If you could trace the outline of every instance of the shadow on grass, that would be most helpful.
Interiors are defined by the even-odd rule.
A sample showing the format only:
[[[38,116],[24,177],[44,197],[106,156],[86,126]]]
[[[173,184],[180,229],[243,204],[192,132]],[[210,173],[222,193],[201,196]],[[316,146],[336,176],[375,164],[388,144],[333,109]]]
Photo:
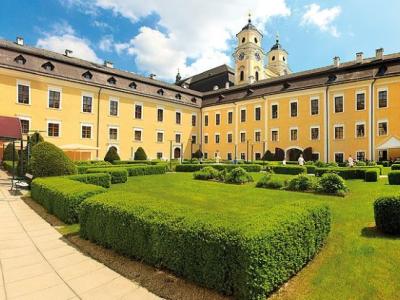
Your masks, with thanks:
[[[372,227],[364,227],[361,231],[361,236],[368,238],[377,238],[395,240],[400,240],[400,236],[385,234],[381,232],[374,226]]]

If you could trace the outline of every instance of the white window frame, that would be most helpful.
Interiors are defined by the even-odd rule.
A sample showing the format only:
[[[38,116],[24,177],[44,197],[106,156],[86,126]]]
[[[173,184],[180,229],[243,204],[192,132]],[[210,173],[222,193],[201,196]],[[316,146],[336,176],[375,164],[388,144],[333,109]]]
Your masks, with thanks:
[[[210,120],[209,115],[210,114],[206,113],[204,115],[204,121],[203,119],[204,123],[204,126],[207,127],[210,125]],[[206,120],[207,118],[207,125],[206,123],[205,119]]]
[[[334,152],[334,162],[336,162],[335,158],[336,156],[336,154],[342,154],[343,156],[343,161],[344,163],[346,161],[345,157],[345,153],[341,151],[337,151],[339,152]]]
[[[366,110],[367,108],[367,94],[365,90],[357,90],[355,93],[355,111],[357,112],[361,112]],[[357,109],[357,96],[361,94],[365,95],[364,96],[364,109],[360,110]]]
[[[115,97],[109,97],[109,116],[112,117],[119,117],[120,107],[120,103],[119,98]],[[111,112],[111,102],[117,102],[117,115],[112,115]]]
[[[94,112],[94,94],[89,92],[82,92],[81,95],[81,113],[88,114],[93,114]],[[83,97],[91,97],[92,101],[91,106],[91,112],[84,112],[83,109]]]
[[[29,122],[29,126],[28,133],[29,135],[29,130],[30,132],[32,125],[31,127],[32,121],[31,117],[23,116],[18,116],[17,114],[17,118],[20,120],[28,121]],[[21,133],[22,131],[22,125],[21,127]],[[24,134],[23,132],[22,134]]]
[[[345,97],[343,93],[338,93],[340,94],[334,94],[333,97],[333,113],[336,114],[340,114],[345,112]],[[343,111],[339,112],[336,112],[336,108],[335,101],[337,97],[342,97],[343,99]]]
[[[299,106],[298,99],[291,99],[289,102],[289,118],[295,118],[299,117]],[[296,116],[292,116],[291,113],[291,105],[292,103],[296,103],[297,111],[297,112]]]
[[[221,113],[218,111],[214,113],[214,120],[215,122],[214,121],[215,126],[220,126],[221,124]],[[217,124],[217,115],[219,115],[219,124]]]
[[[113,141],[118,142],[119,140],[120,133],[119,132],[119,126],[115,126],[112,125],[108,126],[108,141]],[[117,129],[117,139],[113,140],[114,139],[110,139],[110,129]]]
[[[262,142],[262,138],[261,133],[262,133],[261,129],[257,129],[255,130],[254,131],[254,141],[255,143],[259,142],[258,143]],[[256,139],[256,133],[260,133],[260,141],[258,141]]]
[[[134,112],[133,116],[135,120],[143,120],[144,118],[144,106],[142,102],[135,102],[134,105]],[[141,118],[136,118],[136,107],[139,106],[141,107]]]
[[[162,160],[164,160],[164,155],[163,151],[157,151],[156,153],[156,157],[158,160],[158,155],[160,152],[161,156],[159,159]]]
[[[227,113],[227,119],[226,123],[227,122],[226,124],[230,125],[234,124],[234,111],[232,110],[228,110]],[[232,113],[232,121],[230,124],[229,121],[229,113]]]
[[[137,143],[143,142],[143,128],[135,127],[133,129],[133,141]],[[141,133],[140,140],[136,140],[135,137],[135,133],[136,131],[140,131]]]
[[[279,142],[280,138],[280,133],[279,128],[271,128],[270,131],[270,141],[272,142]],[[272,133],[273,131],[277,131],[277,140],[275,141],[272,139]]]
[[[240,114],[239,119],[240,123],[246,123],[248,118],[247,109],[246,107],[241,107],[240,110]],[[245,111],[245,121],[242,121],[242,111]]]
[[[311,97],[310,98],[309,106],[310,108],[310,116],[319,116],[320,114],[320,98],[315,96]],[[318,106],[318,113],[316,114],[312,114],[312,102],[313,100],[317,100]]]
[[[93,140],[93,124],[89,123],[80,123],[80,139],[85,140]],[[88,127],[92,128],[91,129],[91,137],[89,138],[83,137],[82,134],[82,128],[83,126]]]
[[[219,132],[218,132],[214,134],[214,144],[222,144],[221,143],[221,136]],[[219,136],[219,142],[217,143],[216,141],[216,137]]]
[[[165,138],[165,134],[164,130],[156,130],[156,143],[157,143],[161,144],[159,143],[164,143]],[[160,141],[162,142],[158,141],[158,134],[161,133],[162,133],[162,141]]]
[[[16,104],[23,105],[32,105],[31,85],[30,81],[24,80],[22,80],[18,79],[16,83]],[[29,88],[29,103],[19,103],[18,98],[19,93],[18,88],[19,84],[20,85],[28,86]]]
[[[193,139],[194,136],[196,140],[196,144],[195,142],[194,145],[197,144],[198,140],[197,138],[197,134],[191,134],[191,138],[190,143],[192,143]]]
[[[175,125],[182,125],[183,123],[183,115],[181,110],[176,110],[175,113]],[[176,120],[177,113],[180,113],[180,123],[177,123]]]
[[[298,142],[299,140],[299,128],[297,127],[290,127],[289,130],[289,141],[292,142]],[[296,140],[292,140],[291,137],[291,131],[293,130],[297,130],[297,138]]]
[[[258,122],[261,121],[262,121],[262,105],[256,105],[254,108],[254,121]],[[256,111],[258,107],[260,110],[260,118],[258,121],[256,118]]]
[[[317,154],[318,154],[318,160],[320,160],[321,156],[320,157],[320,152],[312,152],[312,155]]]
[[[333,139],[339,141],[344,140],[345,138],[345,125],[343,124],[334,124],[333,129]],[[339,127],[343,127],[343,138],[341,139],[337,139],[335,135],[335,129]]]
[[[60,87],[52,86],[48,86],[47,99],[47,107],[48,109],[57,110],[62,110],[62,88]],[[49,106],[50,98],[50,91],[59,92],[60,94],[60,103],[59,108],[53,108]],[[92,106],[92,111],[93,109],[93,104]]]
[[[274,102],[270,104],[270,119],[274,120],[278,120],[280,115],[279,103],[278,102]],[[272,108],[275,104],[277,107],[277,118],[273,118],[272,112],[273,114]]]
[[[358,162],[358,153],[359,153],[363,152],[364,153],[365,161],[367,158],[367,152],[364,150],[356,150],[355,154],[355,158]]]
[[[209,135],[208,134],[204,134],[204,144],[208,144],[209,142]],[[207,137],[207,143],[205,138],[205,137]]]
[[[247,135],[246,131],[243,130],[239,132],[239,142],[242,143],[246,143],[247,139]],[[243,132],[245,135],[245,141],[242,141],[241,137],[242,135]]]
[[[191,125],[192,127],[196,127],[198,123],[198,117],[197,113],[192,113],[191,121]],[[194,126],[192,121],[194,120],[192,119],[194,115],[195,119],[195,124]],[[182,120],[181,121],[182,123]]]
[[[182,132],[176,132],[175,130],[174,135],[174,142],[177,143],[182,144]],[[179,142],[176,142],[176,136],[179,135],[180,137]]]
[[[320,127],[319,125],[312,125],[314,126],[310,126],[310,141],[319,141],[321,136],[321,132]],[[317,128],[318,130],[318,137],[317,139],[313,139],[312,136],[312,129],[314,129]]]
[[[365,121],[358,121],[360,122],[356,122],[355,125],[355,138],[357,139],[361,139],[366,138],[367,134],[367,130],[366,123]],[[358,137],[357,134],[357,126],[360,125],[364,125],[364,136],[362,137]]]
[[[389,90],[387,86],[383,87],[381,87],[377,89],[377,109],[385,109],[389,108]],[[386,91],[387,95],[387,106],[385,107],[379,107],[379,92],[381,92],[382,91]]]
[[[60,138],[62,135],[62,122],[58,120],[47,120],[46,125],[46,131],[47,137],[52,138]],[[57,136],[49,136],[49,132],[48,127],[50,123],[58,124],[59,126],[59,135]]]
[[[229,144],[233,143],[233,136],[233,132],[229,131],[228,133],[227,131],[227,143]],[[230,134],[232,135],[232,140],[230,143],[228,137],[229,133]]]
[[[377,121],[377,136],[388,136],[389,134],[389,123],[388,119],[381,119]],[[379,132],[379,124],[382,123],[387,123],[387,131],[386,135],[380,135]]]

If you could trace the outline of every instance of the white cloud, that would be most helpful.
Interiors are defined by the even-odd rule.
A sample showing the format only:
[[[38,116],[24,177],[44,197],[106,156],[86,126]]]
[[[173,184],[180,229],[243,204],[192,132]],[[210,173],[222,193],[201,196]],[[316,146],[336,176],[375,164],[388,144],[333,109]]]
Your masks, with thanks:
[[[335,37],[339,37],[340,35],[335,25],[332,25],[333,21],[340,15],[341,11],[341,6],[335,6],[331,8],[323,9],[317,4],[313,3],[313,4],[305,6],[307,10],[302,17],[301,25],[313,25],[318,27],[322,31],[328,32]]]
[[[103,51],[107,52],[111,52],[113,49],[114,41],[112,36],[110,35],[105,35],[107,36],[103,36],[99,43],[99,48]]]
[[[92,22],[92,26],[99,28],[103,30],[112,30],[112,28],[108,23],[96,20],[95,20]]]
[[[261,29],[265,28],[266,23],[272,16],[290,16],[290,10],[287,6],[285,0],[276,0],[272,1],[260,0],[243,1],[239,0],[193,0],[189,1],[179,0],[148,0],[144,1],[130,0],[92,0],[88,5],[107,10],[112,10],[114,14],[127,18],[134,24],[150,15],[155,14],[159,17],[158,23],[153,27],[141,27],[139,33],[129,41],[122,41],[114,46],[117,53],[127,53],[133,55],[138,68],[143,72],[156,73],[160,79],[173,79],[179,67],[184,77],[230,61],[231,53],[227,53],[230,48],[228,43],[246,23],[246,13],[251,9],[253,16],[253,23]],[[80,2],[80,0],[68,0]]]
[[[38,39],[36,46],[42,48],[64,54],[66,49],[73,50],[72,56],[90,61],[92,62],[101,63],[102,61],[96,54],[90,46],[90,41],[83,38],[77,36],[73,28],[69,24],[64,22],[54,24],[52,30],[49,32],[43,32],[43,37]]]

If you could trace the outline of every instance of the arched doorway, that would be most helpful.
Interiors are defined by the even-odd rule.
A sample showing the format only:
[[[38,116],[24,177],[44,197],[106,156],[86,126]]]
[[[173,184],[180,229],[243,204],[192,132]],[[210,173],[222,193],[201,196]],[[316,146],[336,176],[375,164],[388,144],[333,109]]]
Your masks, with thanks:
[[[286,160],[291,161],[297,161],[300,156],[303,152],[301,149],[297,148],[291,148],[286,151]]]
[[[179,159],[181,156],[181,149],[177,147],[174,149],[174,157],[175,159]]]

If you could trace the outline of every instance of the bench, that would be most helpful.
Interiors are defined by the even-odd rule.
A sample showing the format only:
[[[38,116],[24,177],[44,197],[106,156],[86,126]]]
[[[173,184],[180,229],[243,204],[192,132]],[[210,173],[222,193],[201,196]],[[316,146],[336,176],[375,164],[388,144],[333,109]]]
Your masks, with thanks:
[[[27,180],[21,180],[21,178],[16,179],[14,183],[15,188],[18,189],[18,188],[23,189],[29,189],[30,185],[31,180],[32,182],[33,177],[34,176],[26,172],[24,179],[28,179]]]

